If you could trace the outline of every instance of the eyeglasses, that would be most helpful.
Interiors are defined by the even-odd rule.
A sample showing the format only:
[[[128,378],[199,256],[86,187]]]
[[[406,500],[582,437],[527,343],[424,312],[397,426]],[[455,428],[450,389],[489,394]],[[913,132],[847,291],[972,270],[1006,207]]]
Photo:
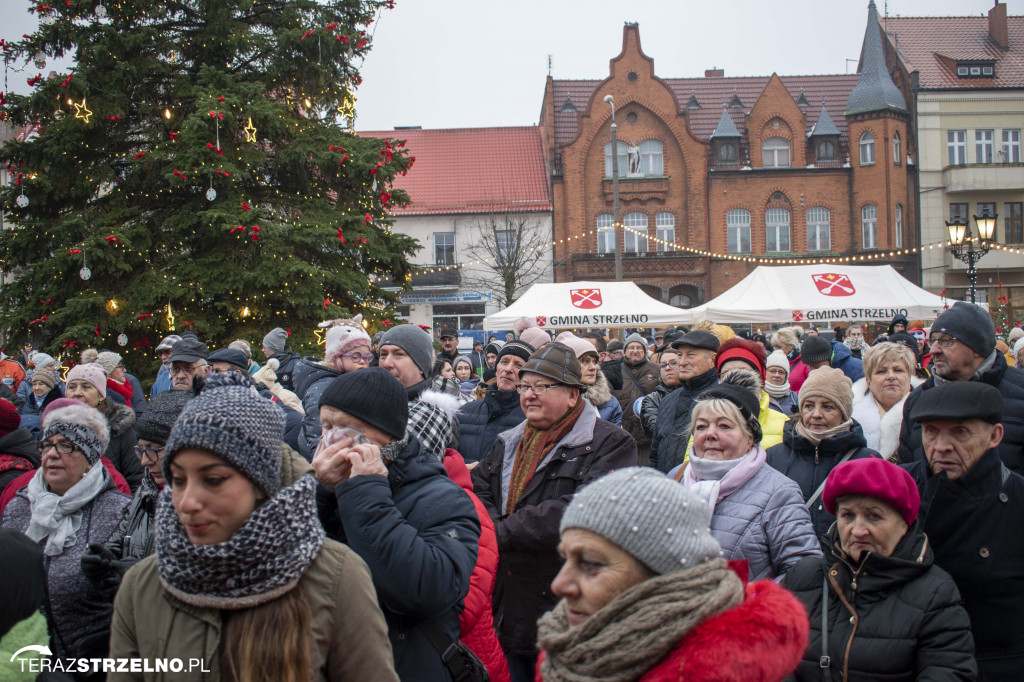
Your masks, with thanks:
[[[929,340],[930,345],[933,347],[938,346],[944,350],[948,350],[959,340],[951,336],[940,337],[936,337],[932,336]]]
[[[192,374],[197,369],[206,365],[204,364],[197,363],[190,365],[180,365],[176,367],[172,366],[170,370],[170,375],[183,374]]]
[[[157,448],[149,447],[144,447],[137,445],[133,448],[134,453],[138,458],[141,461],[148,457],[154,460],[158,460],[165,449],[165,446]]]
[[[528,390],[532,390],[535,395],[539,397],[546,393],[550,388],[563,385],[556,382],[554,383],[537,383],[532,385],[523,383],[516,386],[517,392],[521,395],[525,395]]]
[[[350,359],[356,363],[362,363],[369,364],[372,360],[374,356],[372,352],[363,354],[353,353],[341,354],[341,357],[346,357]]]
[[[678,367],[678,361],[672,361],[668,361],[670,362],[660,364],[660,368],[663,369]]]
[[[61,455],[68,455],[78,450],[77,446],[69,440],[63,440],[55,442],[50,441],[40,440],[38,446],[40,454],[45,454],[51,449],[55,449]]]

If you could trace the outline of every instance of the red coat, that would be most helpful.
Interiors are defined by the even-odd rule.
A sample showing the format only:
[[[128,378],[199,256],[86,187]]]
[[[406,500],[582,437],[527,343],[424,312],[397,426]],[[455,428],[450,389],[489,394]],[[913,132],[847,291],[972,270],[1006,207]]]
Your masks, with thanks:
[[[794,671],[801,660],[808,641],[809,622],[805,609],[793,595],[769,579],[746,585],[745,601],[740,605],[705,621],[683,638],[669,654],[641,677],[638,682],[777,682]],[[535,682],[544,682],[539,667],[545,656],[541,651]]]
[[[36,472],[36,469],[32,469],[12,480],[2,491],[0,495],[0,515],[2,515],[4,509],[9,502],[14,498],[18,491],[27,486],[29,482]],[[106,467],[108,474],[113,481],[118,491],[130,496],[132,495],[129,485],[124,478],[114,467],[112,462],[107,457],[101,457],[100,462]]]
[[[802,360],[799,355],[795,360],[791,362],[791,368],[789,376],[790,389],[798,393],[800,388],[810,372],[810,368]]]
[[[132,407],[131,400],[133,396],[133,387],[127,381],[123,383],[119,383],[109,378],[107,380],[107,390],[110,391],[112,390],[125,399],[126,405],[130,408]]]
[[[497,573],[499,552],[494,526],[484,505],[474,494],[469,470],[460,454],[449,447],[445,452],[444,465],[450,478],[462,487],[471,498],[480,520],[481,526],[477,562],[471,577],[469,590],[464,600],[464,608],[460,616],[460,639],[486,666],[492,682],[511,682],[508,665],[494,628],[492,596]]]

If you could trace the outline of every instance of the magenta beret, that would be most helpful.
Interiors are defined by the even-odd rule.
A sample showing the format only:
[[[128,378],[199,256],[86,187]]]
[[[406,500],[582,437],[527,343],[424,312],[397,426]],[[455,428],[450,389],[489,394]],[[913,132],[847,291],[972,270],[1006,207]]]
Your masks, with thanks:
[[[895,509],[910,526],[917,519],[920,507],[920,493],[912,476],[900,467],[886,460],[872,457],[849,461],[836,466],[829,475],[823,493],[823,503],[830,514],[836,515],[836,502],[838,498],[846,496],[866,496],[885,502]]]

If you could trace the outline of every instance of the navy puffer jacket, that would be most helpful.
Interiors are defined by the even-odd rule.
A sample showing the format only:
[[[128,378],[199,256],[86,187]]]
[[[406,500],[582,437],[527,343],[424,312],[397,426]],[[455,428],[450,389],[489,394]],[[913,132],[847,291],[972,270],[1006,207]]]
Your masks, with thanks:
[[[319,361],[309,357],[301,359],[296,365],[293,376],[294,391],[302,402],[304,413],[301,432],[298,438],[298,451],[308,462],[315,453],[322,432],[319,414],[319,400],[329,384],[344,373],[324,365]]]
[[[499,391],[496,384],[491,384],[487,389],[484,399],[467,403],[460,408],[456,416],[459,424],[459,451],[467,463],[479,461],[489,452],[499,434],[515,427],[526,419],[520,405],[519,394],[515,391]]]

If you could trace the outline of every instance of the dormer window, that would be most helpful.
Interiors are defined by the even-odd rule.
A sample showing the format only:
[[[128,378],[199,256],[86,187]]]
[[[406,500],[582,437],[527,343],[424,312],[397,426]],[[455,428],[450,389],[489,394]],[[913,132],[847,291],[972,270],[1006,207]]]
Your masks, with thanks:
[[[994,68],[995,60],[961,60],[957,62],[957,76],[960,78],[991,78],[995,77]]]

